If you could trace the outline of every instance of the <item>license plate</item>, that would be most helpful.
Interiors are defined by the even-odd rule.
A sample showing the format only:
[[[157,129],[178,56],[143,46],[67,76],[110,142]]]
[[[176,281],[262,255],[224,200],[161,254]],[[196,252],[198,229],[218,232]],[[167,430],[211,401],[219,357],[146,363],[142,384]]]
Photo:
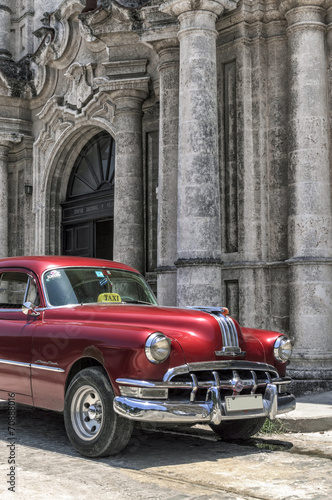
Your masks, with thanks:
[[[241,396],[225,396],[226,409],[228,412],[246,410],[256,410],[263,409],[263,404],[262,395],[245,395]]]

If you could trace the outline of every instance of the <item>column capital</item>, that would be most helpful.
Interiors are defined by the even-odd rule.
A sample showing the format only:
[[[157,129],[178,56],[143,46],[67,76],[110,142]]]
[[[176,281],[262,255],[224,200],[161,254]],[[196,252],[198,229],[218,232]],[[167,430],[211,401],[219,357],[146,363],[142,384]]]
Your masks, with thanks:
[[[326,29],[325,18],[327,4],[328,4],[327,0],[279,0],[279,11],[285,16],[288,23],[288,30],[307,29],[309,28],[314,29]]]
[[[13,145],[18,143],[22,141],[23,136],[19,134],[13,133],[4,133],[0,132],[0,148],[6,148],[10,149]]]
[[[288,12],[290,10],[297,8],[309,9],[313,7],[324,8],[322,9],[327,8],[328,0],[278,0],[279,10],[284,13]]]
[[[161,5],[160,10],[166,13],[175,17],[179,17],[181,14],[193,11],[207,11],[216,14],[217,17],[226,10],[236,9],[238,0],[172,0]]]

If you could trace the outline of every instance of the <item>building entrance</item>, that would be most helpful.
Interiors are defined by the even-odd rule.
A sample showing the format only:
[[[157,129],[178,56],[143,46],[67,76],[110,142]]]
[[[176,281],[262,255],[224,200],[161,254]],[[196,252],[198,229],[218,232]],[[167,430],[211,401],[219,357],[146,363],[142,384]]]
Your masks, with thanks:
[[[115,144],[113,139],[107,132],[101,132],[95,136],[84,146],[75,163],[68,185],[66,202],[62,203],[62,254],[68,255],[113,259],[113,233],[114,211],[114,178]]]

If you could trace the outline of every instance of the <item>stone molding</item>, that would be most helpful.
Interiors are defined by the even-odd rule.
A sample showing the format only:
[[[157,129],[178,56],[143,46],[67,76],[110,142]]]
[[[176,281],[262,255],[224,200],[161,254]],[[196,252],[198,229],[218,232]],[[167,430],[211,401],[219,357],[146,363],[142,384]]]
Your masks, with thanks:
[[[146,74],[146,69],[148,61],[147,59],[134,59],[136,60],[131,60],[111,61],[102,63],[106,71],[106,75],[109,79],[122,77],[130,75],[137,75],[142,74],[142,75]]]
[[[139,77],[123,78],[97,78],[94,80],[95,84],[99,86],[99,91],[109,93],[112,100],[115,104],[115,115],[117,116],[122,113],[138,113],[143,114],[142,108],[142,104],[149,94],[149,88],[150,76],[137,76]],[[136,66],[137,69],[140,66]]]
[[[174,264],[176,268],[192,267],[203,266],[212,266],[214,267],[219,266],[217,267],[223,266],[224,262],[220,259],[208,258],[192,258],[186,259],[182,258],[177,260]]]
[[[176,273],[177,268],[175,267],[177,266],[158,266],[155,270],[155,272],[159,274]]]
[[[182,14],[187,12],[200,11],[207,11],[213,13],[217,16],[221,14],[226,10],[235,9],[239,0],[172,0],[160,6],[160,10],[165,13],[178,17]]]
[[[20,143],[23,137],[23,135],[14,133],[4,133],[0,132],[0,148],[6,148],[10,149],[14,144],[16,144]]]

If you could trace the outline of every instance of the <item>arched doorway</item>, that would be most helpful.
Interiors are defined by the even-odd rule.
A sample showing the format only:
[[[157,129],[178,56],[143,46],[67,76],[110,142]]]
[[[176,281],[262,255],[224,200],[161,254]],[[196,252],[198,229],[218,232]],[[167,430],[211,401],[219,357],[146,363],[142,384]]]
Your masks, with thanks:
[[[92,137],[82,149],[75,162],[68,184],[66,200],[62,205],[62,254],[71,255],[113,259],[113,230],[114,208],[114,176],[115,154],[115,143],[111,135],[104,131]]]

